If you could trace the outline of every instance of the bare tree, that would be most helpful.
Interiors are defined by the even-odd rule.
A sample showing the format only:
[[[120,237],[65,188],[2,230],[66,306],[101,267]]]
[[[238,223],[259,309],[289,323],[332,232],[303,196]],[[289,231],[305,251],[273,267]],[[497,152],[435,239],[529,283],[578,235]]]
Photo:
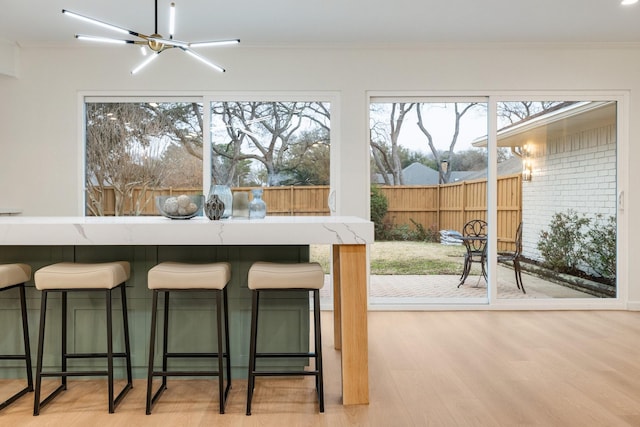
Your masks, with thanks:
[[[416,109],[418,120],[417,124],[422,133],[426,136],[428,145],[433,155],[440,174],[440,181],[444,183],[448,183],[451,175],[452,168],[448,167],[448,163],[454,152],[455,147],[458,141],[461,120],[464,115],[475,107],[478,103],[453,103],[455,116],[454,121],[454,126],[451,138],[448,144],[448,150],[443,152],[437,149],[432,135],[425,125],[425,121],[423,118],[422,110],[426,104],[420,103]],[[447,164],[446,171],[444,165]]]
[[[380,126],[375,124],[372,127],[372,133],[370,143],[372,150],[372,154],[376,167],[380,172],[386,185],[403,185],[404,181],[402,173],[401,150],[398,140],[406,116],[416,104],[414,103],[392,103],[387,125],[382,127],[385,133],[382,138],[375,138],[376,132],[380,132]],[[389,144],[385,144],[387,140]],[[388,133],[388,140],[386,136]]]
[[[303,130],[303,125],[307,127],[314,122],[321,131],[323,141],[329,141],[328,107],[321,103],[287,102],[222,102],[213,107],[213,113],[222,118],[228,140],[227,144],[222,144],[218,141],[212,145],[214,155],[223,161],[219,161],[213,165],[214,180],[219,183],[230,183],[234,181],[238,163],[248,160],[260,162],[266,170],[266,185],[271,186],[280,185],[281,181],[286,178],[282,173],[287,172],[287,164],[291,162],[291,155],[304,156],[310,147],[299,135]]]
[[[548,112],[549,110],[572,103],[553,101],[519,101],[515,102],[502,102],[498,103],[497,115],[504,123],[513,124],[535,116],[539,114]]]
[[[152,138],[157,135],[158,128],[153,118],[137,103],[93,103],[87,105],[86,181],[87,195],[87,209],[94,215],[104,215],[106,187],[112,187],[115,193],[115,215],[124,215],[126,199],[132,199],[133,213],[138,215],[150,199],[145,190],[158,184],[162,175],[162,166],[151,142]],[[133,189],[137,187],[142,189],[134,195]]]
[[[203,159],[203,133],[202,104],[197,102],[185,102],[175,103],[146,103],[142,105],[151,111],[153,116],[156,117],[159,130],[162,134],[169,138],[177,145],[181,147],[190,155],[201,160]]]

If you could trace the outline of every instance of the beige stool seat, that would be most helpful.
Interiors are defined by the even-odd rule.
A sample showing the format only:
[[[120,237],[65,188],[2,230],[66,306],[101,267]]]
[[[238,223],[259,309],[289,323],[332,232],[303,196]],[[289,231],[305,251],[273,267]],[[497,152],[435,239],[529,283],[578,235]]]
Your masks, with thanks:
[[[128,262],[120,261],[115,262],[97,263],[88,263],[84,264],[80,263],[63,262],[44,267],[36,271],[34,278],[37,289],[41,290],[68,289],[112,289],[125,282],[130,278],[130,266]]]
[[[295,263],[287,264],[264,262],[255,262],[250,268],[248,276],[248,289],[306,289],[313,290],[322,288],[324,284],[324,273],[319,263]]]
[[[202,264],[171,262],[163,262],[148,270],[148,286],[153,292],[151,315],[151,325],[147,382],[146,414],[150,415],[153,407],[167,387],[167,376],[218,377],[219,411],[223,415],[231,386],[231,367],[229,331],[227,285],[231,277],[231,264],[224,262],[208,263]],[[215,293],[216,305],[217,349],[213,352],[176,352],[168,350],[169,312],[169,301],[171,292],[186,292],[188,291],[205,291]],[[182,369],[169,369],[168,360],[172,358],[186,358],[217,359],[217,369],[186,370]],[[156,337],[158,302],[160,292],[164,294],[163,342],[162,347],[162,367],[160,371],[155,368]],[[153,382],[154,377],[161,377],[162,382],[154,393]],[[226,388],[225,383],[224,361],[226,361]]]
[[[0,266],[0,289],[3,289],[29,281],[31,277],[31,267],[26,264],[5,264]]]
[[[36,288],[42,291],[34,405],[34,415],[39,415],[41,408],[49,403],[61,392],[67,389],[67,378],[79,376],[106,376],[108,385],[108,409],[111,414],[132,387],[132,370],[126,294],[126,282],[130,277],[130,264],[125,261],[98,263],[81,263],[63,262],[46,266],[36,271],[34,278]],[[68,293],[78,291],[103,292],[105,296],[107,349],[106,353],[80,353],[67,351],[67,317]],[[48,295],[52,292],[61,293],[61,369],[43,371],[43,362],[45,329]],[[113,292],[116,288],[120,290],[123,321],[124,352],[113,352],[113,325],[112,308]],[[107,362],[106,370],[72,370],[67,366],[70,359],[94,359],[103,357]],[[118,395],[114,397],[114,358],[125,358],[127,382]],[[41,400],[42,377],[60,377],[61,383],[46,397]],[[80,335],[74,334],[77,340],[83,339]],[[96,336],[91,336],[89,340],[94,341]]]
[[[324,286],[324,273],[319,263],[285,263],[255,262],[249,269],[248,278],[248,286],[252,291],[252,299],[250,345],[246,415],[251,415],[251,404],[257,376],[314,376],[316,392],[318,396],[319,412],[324,412],[323,373],[319,290]],[[301,290],[313,293],[314,329],[314,352],[260,352],[257,348],[258,324],[260,295],[265,292],[278,293],[288,291],[302,291]],[[315,359],[315,369],[293,370],[276,365],[272,368],[263,366],[257,368],[257,359],[272,360],[278,358],[294,358]]]
[[[231,268],[230,264],[225,262],[202,264],[192,264],[173,262],[163,262],[150,269],[148,275],[148,285],[149,289],[211,289],[220,290],[224,288],[230,280],[231,272]]]
[[[0,360],[24,360],[26,369],[27,381],[27,385],[19,391],[15,393],[3,402],[0,402],[0,411],[16,400],[27,393],[33,391],[32,369],[28,327],[25,287],[25,283],[31,279],[31,267],[26,264],[15,263],[0,265],[0,291],[8,291],[13,288],[18,288],[20,297],[20,301],[22,320],[24,354],[4,354],[0,355]]]

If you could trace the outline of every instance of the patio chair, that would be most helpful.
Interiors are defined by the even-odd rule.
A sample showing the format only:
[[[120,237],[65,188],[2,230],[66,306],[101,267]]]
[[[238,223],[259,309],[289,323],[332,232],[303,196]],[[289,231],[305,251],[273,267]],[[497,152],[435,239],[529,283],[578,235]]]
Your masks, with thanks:
[[[485,220],[476,219],[468,222],[463,226],[462,239],[466,249],[464,260],[463,270],[458,288],[464,283],[470,272],[473,263],[480,263],[482,274],[486,282],[487,276],[485,267],[485,263],[487,236],[487,224]]]
[[[526,293],[522,280],[521,272],[520,259],[522,252],[522,223],[520,223],[517,228],[515,242],[515,251],[498,252],[498,262],[512,262],[514,270],[517,288],[518,287],[525,295]]]

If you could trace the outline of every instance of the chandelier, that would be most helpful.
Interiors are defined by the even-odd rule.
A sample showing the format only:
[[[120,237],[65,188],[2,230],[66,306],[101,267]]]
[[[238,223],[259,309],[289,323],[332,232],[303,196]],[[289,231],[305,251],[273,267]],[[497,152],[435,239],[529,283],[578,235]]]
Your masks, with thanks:
[[[162,53],[167,50],[176,48],[181,50],[203,63],[220,72],[225,72],[225,69],[193,50],[192,48],[230,45],[239,43],[240,39],[219,40],[195,42],[187,42],[174,39],[176,10],[174,2],[170,3],[169,16],[169,35],[167,39],[158,33],[158,2],[155,0],[155,31],[152,35],[147,35],[112,24],[90,17],[65,9],[61,13],[101,27],[137,38],[133,40],[80,34],[75,35],[76,39],[94,42],[117,44],[127,44],[140,45],[144,54],[152,54],[133,69],[130,74],[136,74],[144,68]]]

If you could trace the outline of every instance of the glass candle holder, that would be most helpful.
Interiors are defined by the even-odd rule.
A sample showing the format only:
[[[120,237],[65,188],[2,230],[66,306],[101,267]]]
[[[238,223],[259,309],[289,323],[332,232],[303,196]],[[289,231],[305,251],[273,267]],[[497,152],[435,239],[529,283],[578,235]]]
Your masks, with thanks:
[[[240,218],[240,219],[249,217],[249,206],[248,193],[241,191],[237,191],[233,193],[233,202],[232,217],[235,218]]]

